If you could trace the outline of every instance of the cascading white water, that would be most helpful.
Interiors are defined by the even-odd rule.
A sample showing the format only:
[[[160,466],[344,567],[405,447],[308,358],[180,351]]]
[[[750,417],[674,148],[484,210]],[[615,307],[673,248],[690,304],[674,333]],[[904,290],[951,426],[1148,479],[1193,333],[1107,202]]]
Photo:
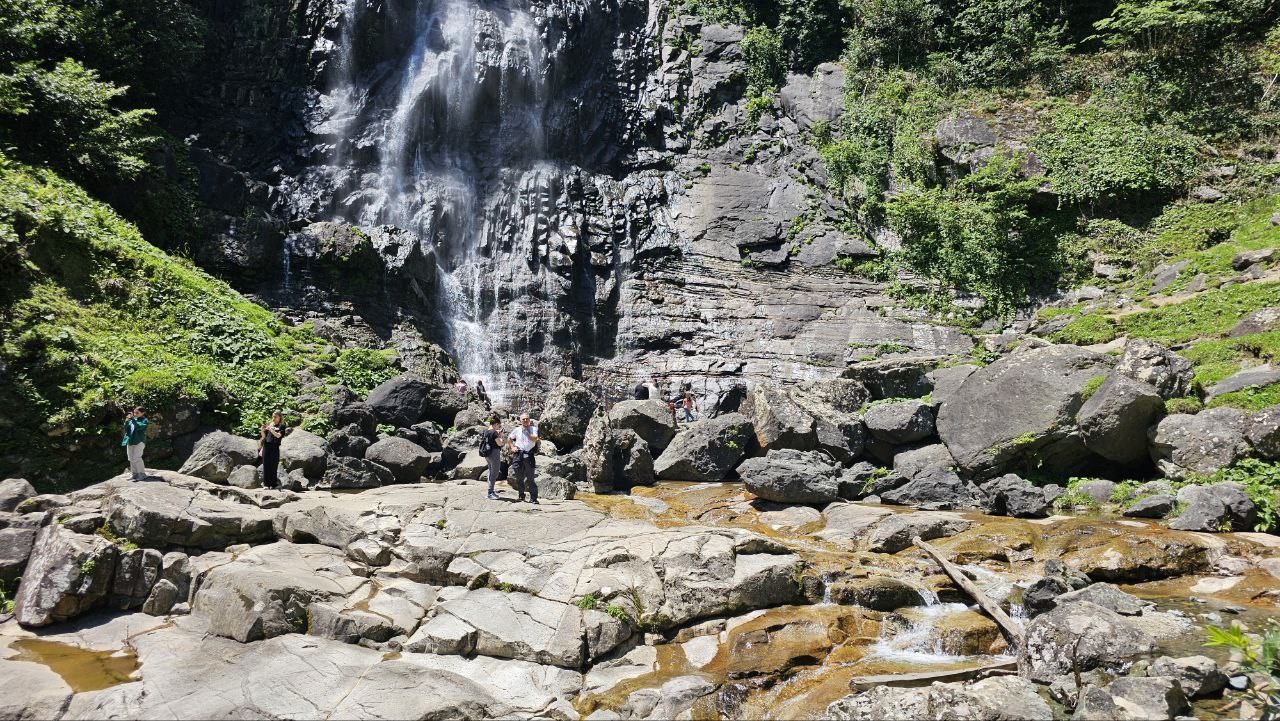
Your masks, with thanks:
[[[330,161],[333,174],[356,154],[376,152],[376,162],[352,161],[358,171],[342,183],[346,190],[331,202],[336,219],[366,227],[393,225],[416,234],[419,243],[433,249],[436,263],[436,307],[443,321],[444,341],[467,381],[483,377],[491,395],[500,402],[518,382],[519,362],[501,348],[498,339],[512,336],[512,328],[494,326],[520,316],[519,264],[528,262],[529,253],[486,219],[491,204],[512,201],[524,179],[539,172],[545,163],[546,60],[540,32],[527,8],[478,0],[426,0],[411,6],[410,17],[393,20],[413,24],[413,43],[401,57],[387,60],[394,68],[358,68],[358,24],[366,3],[356,0],[345,19],[330,92],[326,96],[324,129],[336,138]]]

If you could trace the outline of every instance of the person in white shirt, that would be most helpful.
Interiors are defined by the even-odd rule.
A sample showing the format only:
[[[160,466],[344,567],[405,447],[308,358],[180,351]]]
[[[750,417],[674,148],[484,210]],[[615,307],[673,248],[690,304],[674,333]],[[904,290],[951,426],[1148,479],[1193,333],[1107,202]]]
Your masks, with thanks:
[[[520,417],[520,423],[509,435],[512,453],[510,477],[516,486],[518,494],[518,502],[523,502],[526,489],[528,490],[531,504],[538,505],[538,489],[534,479],[535,469],[535,451],[539,439],[537,425],[532,425],[529,413],[523,413]]]
[[[653,400],[661,400],[661,396],[658,387],[654,378],[650,378],[645,385],[649,392],[648,395],[648,399]]]

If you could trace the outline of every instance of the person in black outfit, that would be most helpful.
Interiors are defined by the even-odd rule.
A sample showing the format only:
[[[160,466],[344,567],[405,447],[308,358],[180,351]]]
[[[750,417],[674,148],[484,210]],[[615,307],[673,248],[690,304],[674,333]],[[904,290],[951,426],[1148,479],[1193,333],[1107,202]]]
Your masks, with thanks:
[[[286,431],[281,412],[273,412],[271,419],[260,428],[261,453],[263,464],[263,488],[277,488],[281,485],[278,476],[278,466],[280,458],[280,446],[282,438]]]
[[[635,400],[648,400],[650,397],[650,392],[648,387],[645,382],[642,380],[638,382],[633,391]]]
[[[483,383],[482,379],[477,379],[474,386],[478,399],[484,404],[489,405],[489,398],[485,387]]]
[[[495,414],[490,419],[490,428],[483,432],[480,451],[482,456],[486,459],[488,466],[488,489],[486,499],[491,500],[496,500],[500,497],[496,494],[495,485],[501,472],[502,447],[506,442],[506,437],[502,434],[501,419]],[[483,453],[487,447],[488,453]]]

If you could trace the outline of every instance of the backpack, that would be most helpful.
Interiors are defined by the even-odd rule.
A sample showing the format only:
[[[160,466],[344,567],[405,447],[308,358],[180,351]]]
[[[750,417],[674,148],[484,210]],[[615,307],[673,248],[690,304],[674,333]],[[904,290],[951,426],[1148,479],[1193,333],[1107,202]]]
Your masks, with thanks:
[[[479,444],[479,453],[482,457],[486,457],[491,454],[494,449],[492,441],[492,431],[485,431],[482,435]]]

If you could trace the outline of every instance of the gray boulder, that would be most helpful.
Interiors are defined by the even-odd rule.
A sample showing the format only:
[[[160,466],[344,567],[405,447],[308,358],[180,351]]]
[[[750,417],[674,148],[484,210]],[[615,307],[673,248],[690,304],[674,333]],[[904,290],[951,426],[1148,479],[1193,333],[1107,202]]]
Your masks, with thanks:
[[[927,373],[927,379],[932,388],[931,394],[933,407],[936,411],[941,405],[950,400],[966,379],[978,370],[979,366],[966,364],[938,368]]]
[[[1209,401],[1219,396],[1249,389],[1265,387],[1280,382],[1280,368],[1267,364],[1242,369],[1205,389],[1204,399]]]
[[[584,437],[581,458],[587,481],[596,492],[607,492],[613,490],[624,490],[637,485],[653,485],[656,479],[652,454],[646,442],[633,430],[613,428],[603,414],[597,414],[590,422]]]
[[[867,550],[880,553],[895,553],[904,549],[911,547],[913,538],[918,537],[926,541],[955,535],[973,526],[975,523],[952,512],[922,512],[893,514],[876,524],[866,538]]]
[[[942,404],[937,421],[939,435],[961,468],[974,475],[994,476],[1015,463],[1028,463],[1054,473],[1067,473],[1086,463],[1089,458],[1075,424],[1075,416],[1082,403],[1082,392],[1090,379],[1109,370],[1110,358],[1075,346],[1056,346],[1021,348],[969,376],[946,404]]]
[[[1037,616],[1027,625],[1025,639],[1019,655],[1019,664],[1034,682],[1048,683],[1060,676],[1073,672],[1101,668],[1118,672],[1134,659],[1155,651],[1155,641],[1141,628],[1117,613],[1087,601],[1059,605],[1052,610]]]
[[[895,454],[893,458],[893,472],[901,476],[909,479],[933,469],[952,470],[955,466],[955,462],[945,445],[938,443],[915,448],[909,449]]]
[[[1072,717],[1073,721],[1115,720],[1120,721],[1148,721],[1156,719],[1170,721],[1189,712],[1191,708],[1177,679],[1162,677],[1120,677],[1101,689],[1090,689],[1083,692]]]
[[[38,534],[26,569],[14,600],[14,618],[24,627],[38,627],[71,619],[102,603],[109,592],[119,553],[116,545],[99,536],[76,534],[55,523],[45,526]]]
[[[913,721],[917,719],[945,719],[957,721],[1049,721],[1054,718],[1051,708],[1039,695],[1035,685],[1026,679],[1015,676],[999,676],[971,682],[935,683],[928,687],[908,688],[884,685],[876,686],[867,691],[846,696],[830,704],[823,717],[835,721]]]
[[[406,439],[397,437],[388,437],[371,444],[363,455],[364,459],[389,469],[398,483],[415,483],[420,481],[431,460],[429,453],[420,446]]]
[[[348,404],[334,411],[332,418],[336,427],[345,427],[356,435],[368,438],[375,437],[378,431],[378,418],[372,407],[365,403],[356,402]]]
[[[889,472],[868,462],[859,462],[841,472],[839,483],[839,491],[842,499],[856,500],[872,496],[878,496],[884,492],[900,486],[907,482],[907,478],[895,472]]]
[[[1131,464],[1147,457],[1148,430],[1164,412],[1164,400],[1154,387],[1114,371],[1083,405],[1077,414],[1077,420],[1087,448],[1105,459],[1118,463]]]
[[[1163,518],[1173,511],[1177,503],[1175,497],[1169,494],[1159,493],[1139,500],[1123,511],[1123,516],[1133,518],[1140,518],[1159,519]]]
[[[1178,493],[1177,500],[1185,504],[1184,510],[1168,526],[1177,530],[1211,532],[1230,530],[1239,531],[1252,531],[1257,522],[1256,507],[1241,484],[1230,482],[1223,482],[1205,486],[1185,486]]]
[[[596,399],[587,386],[577,379],[561,376],[547,399],[545,407],[539,419],[539,428],[540,436],[552,441],[562,448],[574,448],[582,443],[588,425],[595,411],[597,404]]]
[[[1245,436],[1252,446],[1256,455],[1267,460],[1280,460],[1280,405],[1265,408],[1254,413],[1247,418]]]
[[[939,356],[922,358],[911,357],[905,358],[889,358],[857,363],[846,368],[841,377],[859,382],[867,388],[875,399],[900,398],[920,398],[932,392],[932,386],[928,374],[935,369],[944,358]]]
[[[1280,324],[1280,307],[1271,306],[1258,309],[1250,313],[1240,320],[1228,333],[1228,337],[1235,337],[1273,330]]]
[[[738,471],[747,490],[764,500],[785,503],[823,504],[839,499],[839,471],[822,454],[786,449],[770,451],[766,456],[748,459],[739,466]]]
[[[173,608],[181,599],[178,588],[170,581],[163,578],[156,582],[150,591],[142,606],[142,612],[153,616],[161,616],[169,614]]]
[[[1208,475],[1231,465],[1248,454],[1250,448],[1245,436],[1245,414],[1237,409],[1224,407],[1207,410],[1194,415],[1176,414],[1162,419],[1151,434],[1150,453],[1159,470],[1167,477],[1182,478],[1194,474]]]
[[[608,412],[608,421],[616,428],[632,430],[649,445],[652,452],[659,453],[669,445],[677,432],[676,422],[667,404],[661,400],[629,400],[618,402]]]
[[[1006,474],[981,485],[981,489],[989,499],[988,512],[994,515],[1002,515],[1021,518],[1043,518],[1049,514],[1050,504],[1043,490],[1015,474]]]
[[[160,549],[187,548],[218,550],[234,544],[260,542],[274,538],[271,513],[251,504],[224,500],[201,490],[162,483],[131,484],[116,490],[103,505],[109,527],[118,537],[127,538],[143,546]]]
[[[1126,343],[1124,352],[1116,366],[1116,371],[1137,381],[1148,384],[1155,388],[1161,397],[1167,399],[1187,396],[1191,394],[1194,382],[1194,372],[1191,362],[1157,343],[1139,338],[1130,338]]]
[[[1100,504],[1108,503],[1113,492],[1118,485],[1113,481],[1102,479],[1095,479],[1079,483],[1075,488],[1075,490],[1086,495],[1094,501]]]
[[[985,509],[987,500],[978,487],[971,482],[960,479],[954,472],[940,469],[934,469],[920,474],[904,484],[880,494],[883,502],[932,510],[969,509]]]
[[[832,602],[847,605],[854,605],[878,611],[892,611],[903,607],[924,605],[925,601],[919,589],[903,581],[885,576],[868,576],[870,577],[844,580],[833,583],[830,590]]]
[[[325,474],[328,448],[324,439],[317,435],[302,429],[295,429],[282,439],[280,453],[281,463],[288,471],[299,470],[309,479],[318,479]]]
[[[422,420],[431,396],[432,388],[427,382],[408,375],[401,375],[384,382],[372,390],[367,398],[366,403],[376,416],[379,422],[399,427],[409,427]]]
[[[261,487],[261,468],[251,465],[243,465],[232,471],[226,479],[226,484],[233,487],[249,489]],[[287,473],[282,466],[277,465],[277,471],[278,477],[283,479]]]
[[[337,456],[364,457],[365,452],[371,444],[370,440],[362,434],[359,427],[355,424],[351,424],[333,431],[328,437],[327,444],[330,453]]]
[[[751,419],[758,446],[765,452],[776,449],[788,449],[804,451],[812,450],[818,445],[814,418],[799,405],[779,386],[768,383],[760,383],[752,388],[743,405],[743,411]]]
[[[333,457],[330,461],[317,487],[323,489],[361,489],[374,488],[395,483],[395,477],[390,469],[366,459],[345,457]]]
[[[685,426],[671,441],[654,463],[655,473],[659,479],[710,482],[722,481],[731,473],[745,454],[753,439],[751,422],[742,414],[730,413],[707,419],[699,420]]]
[[[0,529],[0,583],[6,586],[21,576],[31,554],[37,534],[39,529],[34,527],[10,527]]]
[[[162,554],[154,549],[144,548],[137,548],[120,552],[113,578],[111,592],[107,599],[107,605],[119,609],[137,608],[144,603],[161,574]]]
[[[1060,605],[1081,601],[1087,601],[1124,616],[1140,616],[1144,611],[1154,608],[1154,604],[1122,591],[1113,584],[1102,582],[1090,584],[1081,588],[1065,593],[1057,597],[1056,603]]]
[[[935,429],[933,413],[930,406],[919,400],[907,400],[873,404],[864,415],[863,420],[868,430],[875,438],[894,445],[902,445],[922,440],[932,435]]]
[[[13,512],[20,503],[36,495],[36,489],[25,479],[11,478],[0,481],[0,512]]]
[[[244,465],[253,465],[258,459],[258,444],[256,440],[237,436],[221,431],[215,431],[202,437],[197,443],[191,454],[179,469],[180,473],[223,484],[235,468]]]
[[[1167,656],[1162,656],[1153,661],[1147,670],[1147,675],[1153,677],[1165,677],[1175,679],[1186,696],[1190,698],[1198,698],[1214,696],[1220,693],[1227,685],[1227,677],[1212,658],[1201,655],[1174,658]]]

